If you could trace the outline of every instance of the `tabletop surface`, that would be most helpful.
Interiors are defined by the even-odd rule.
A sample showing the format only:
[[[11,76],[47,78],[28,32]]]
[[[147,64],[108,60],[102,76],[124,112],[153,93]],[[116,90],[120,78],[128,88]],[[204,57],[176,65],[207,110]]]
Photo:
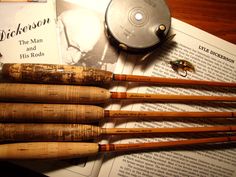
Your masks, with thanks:
[[[236,44],[236,0],[166,0],[168,4],[171,11],[173,17],[190,24],[194,26],[210,33],[218,37],[228,41],[232,43]],[[35,174],[31,171],[19,167],[3,161],[0,161],[0,164],[2,168],[1,174],[8,176],[17,176],[21,175],[26,176],[43,176],[45,175]]]
[[[201,29],[210,33],[216,36],[232,43],[236,44],[236,0],[166,0],[169,6],[171,13],[173,17],[190,24]]]

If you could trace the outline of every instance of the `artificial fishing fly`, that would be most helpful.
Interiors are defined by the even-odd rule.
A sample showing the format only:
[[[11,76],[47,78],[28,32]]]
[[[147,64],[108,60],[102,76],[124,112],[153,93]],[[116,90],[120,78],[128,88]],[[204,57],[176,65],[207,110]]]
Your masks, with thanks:
[[[169,62],[173,70],[179,74],[180,76],[185,77],[188,75],[188,71],[193,72],[195,72],[195,69],[193,65],[189,62],[185,60],[174,60],[176,61],[171,61]]]

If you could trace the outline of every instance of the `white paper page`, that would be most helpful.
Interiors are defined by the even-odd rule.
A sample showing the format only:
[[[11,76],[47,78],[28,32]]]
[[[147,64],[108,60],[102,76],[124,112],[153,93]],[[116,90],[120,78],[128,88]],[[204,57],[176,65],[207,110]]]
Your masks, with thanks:
[[[56,25],[55,0],[48,0],[47,3],[42,3],[12,2],[14,3],[1,2],[0,7],[0,16],[2,17],[0,23],[0,63],[61,63],[59,56],[58,42],[56,30]]]
[[[203,31],[175,19],[172,19],[172,29],[176,36],[172,42],[158,50],[149,60],[136,66],[133,74],[140,75],[149,75],[171,78],[183,78],[174,72],[166,61],[179,59],[183,59],[189,61],[195,66],[196,73],[188,73],[187,79],[210,80],[219,81],[236,82],[236,46],[211,35]],[[192,148],[181,150],[176,150],[168,151],[168,150],[134,153],[125,155],[119,154],[112,154],[105,159],[98,177],[131,176],[221,176],[225,176],[229,177],[236,176],[236,148],[225,146],[216,146],[210,149],[203,146],[196,146],[196,149]],[[131,110],[152,111],[236,111],[235,105],[228,106],[221,104],[214,105],[209,103],[203,104],[174,104],[166,103],[146,104],[133,104],[125,106],[121,109]],[[130,92],[149,93],[174,94],[197,95],[236,95],[235,91],[224,89],[213,89],[203,90],[204,87],[192,88],[160,87],[138,87],[129,89]],[[194,120],[189,122],[183,121],[139,121],[127,122],[123,121],[118,123],[116,127],[177,127],[208,126],[220,124],[218,121],[205,121],[203,119],[198,121]],[[134,139],[125,138],[122,140],[114,140],[115,143],[127,143],[174,140],[177,138],[171,137],[155,137],[151,138]]]

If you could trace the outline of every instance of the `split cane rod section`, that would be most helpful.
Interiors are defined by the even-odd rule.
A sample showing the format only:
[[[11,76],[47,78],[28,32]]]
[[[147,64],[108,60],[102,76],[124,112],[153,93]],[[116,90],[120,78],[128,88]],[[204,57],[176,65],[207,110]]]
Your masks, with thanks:
[[[105,144],[89,143],[67,142],[36,142],[26,143],[4,144],[0,144],[0,159],[5,160],[30,160],[51,159],[64,159],[84,157],[97,155],[98,153],[115,152],[124,152],[141,151],[154,150],[158,150],[166,148],[172,148],[181,147],[204,144],[208,144],[231,143],[236,141],[236,136],[222,136],[224,137],[205,138],[174,141],[162,142],[145,143],[123,144]]]
[[[0,103],[0,122],[5,123],[85,123],[98,122],[103,120],[105,121],[111,119],[123,119],[139,121],[140,120],[175,120],[194,118],[195,119],[203,119],[201,118],[210,119],[222,119],[222,118],[235,120],[236,116],[236,112],[169,112],[147,111],[137,111],[115,110],[105,110],[101,107],[92,105],[63,104],[48,104],[20,103]]]
[[[74,66],[40,64],[4,64],[2,72],[5,79],[7,79],[18,82],[28,82],[26,83],[0,83],[0,140],[2,143],[11,142],[11,144],[0,144],[0,159],[59,159],[89,156],[112,151],[129,152],[133,150],[144,150],[184,146],[200,144],[229,143],[236,142],[236,126],[232,125],[177,128],[103,128],[93,125],[77,123],[85,123],[98,122],[102,120],[117,119],[130,119],[137,120],[141,119],[156,120],[162,120],[166,119],[171,120],[180,119],[226,119],[235,120],[236,112],[167,112],[137,111],[105,110],[96,104],[107,103],[116,100],[125,100],[135,102],[156,102],[197,103],[201,102],[206,103],[232,103],[236,102],[236,96],[210,96],[188,95],[173,95],[118,92],[111,92],[107,89],[86,85],[97,85],[108,84],[115,81],[140,82],[154,85],[159,84],[191,86],[226,87],[236,89],[236,83],[230,83],[207,81],[162,78],[142,76],[120,75],[114,74],[110,72],[89,68]],[[192,138],[185,140],[162,142],[145,143],[127,144],[103,144],[80,142],[111,135],[117,135],[123,137],[131,135],[140,137],[142,135],[158,135],[171,134],[176,135],[181,134],[205,134],[213,137],[207,138]]]
[[[154,94],[131,93],[125,92],[111,92],[106,89],[98,87],[84,86],[62,85],[31,84],[7,83],[0,83],[0,100],[3,101],[33,102],[44,103],[63,103],[86,104],[97,104],[106,103],[113,100],[120,100],[150,102],[175,102],[179,103],[181,102],[185,103],[198,102],[236,102],[236,96],[208,96],[186,95],[176,95]]]
[[[118,135],[128,137],[126,136],[148,135],[146,134],[153,135],[169,134],[188,133],[205,133],[216,132],[220,133],[224,132],[231,133],[236,133],[236,126],[223,126],[201,127],[179,128],[101,128],[97,126],[90,125],[70,124],[0,124],[0,134],[1,136],[0,141],[3,142],[5,141],[10,142],[20,142],[27,141],[25,142],[36,141],[70,141],[83,141],[95,139],[105,135]]]
[[[145,76],[129,75],[119,74],[115,74],[111,72],[92,68],[89,68],[78,66],[58,65],[52,64],[3,64],[2,71],[4,78],[19,82],[44,83],[70,84],[79,85],[99,85],[108,84],[115,81],[132,82],[146,83],[156,85],[154,84],[159,84],[163,85],[165,84],[170,85],[197,86],[220,87],[231,87],[236,88],[236,83],[231,83],[211,81],[191,80],[183,79],[165,78]]]

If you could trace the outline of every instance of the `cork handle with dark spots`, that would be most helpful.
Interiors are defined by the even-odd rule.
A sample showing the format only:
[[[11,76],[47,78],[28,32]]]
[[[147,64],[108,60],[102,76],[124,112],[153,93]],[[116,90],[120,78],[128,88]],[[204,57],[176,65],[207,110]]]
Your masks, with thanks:
[[[3,65],[2,70],[3,77],[14,81],[20,82],[41,83],[69,84],[82,85],[95,85],[107,83],[111,82],[113,78],[113,74],[110,72],[97,69],[89,68],[78,66],[61,65],[47,64],[7,64],[7,63]]]
[[[101,134],[103,130],[96,126],[91,125],[71,124],[18,124],[10,123],[8,124],[0,124],[0,141],[3,142],[24,142],[29,141],[27,142],[34,141],[42,142],[49,141],[77,141],[90,140],[98,138]]]

